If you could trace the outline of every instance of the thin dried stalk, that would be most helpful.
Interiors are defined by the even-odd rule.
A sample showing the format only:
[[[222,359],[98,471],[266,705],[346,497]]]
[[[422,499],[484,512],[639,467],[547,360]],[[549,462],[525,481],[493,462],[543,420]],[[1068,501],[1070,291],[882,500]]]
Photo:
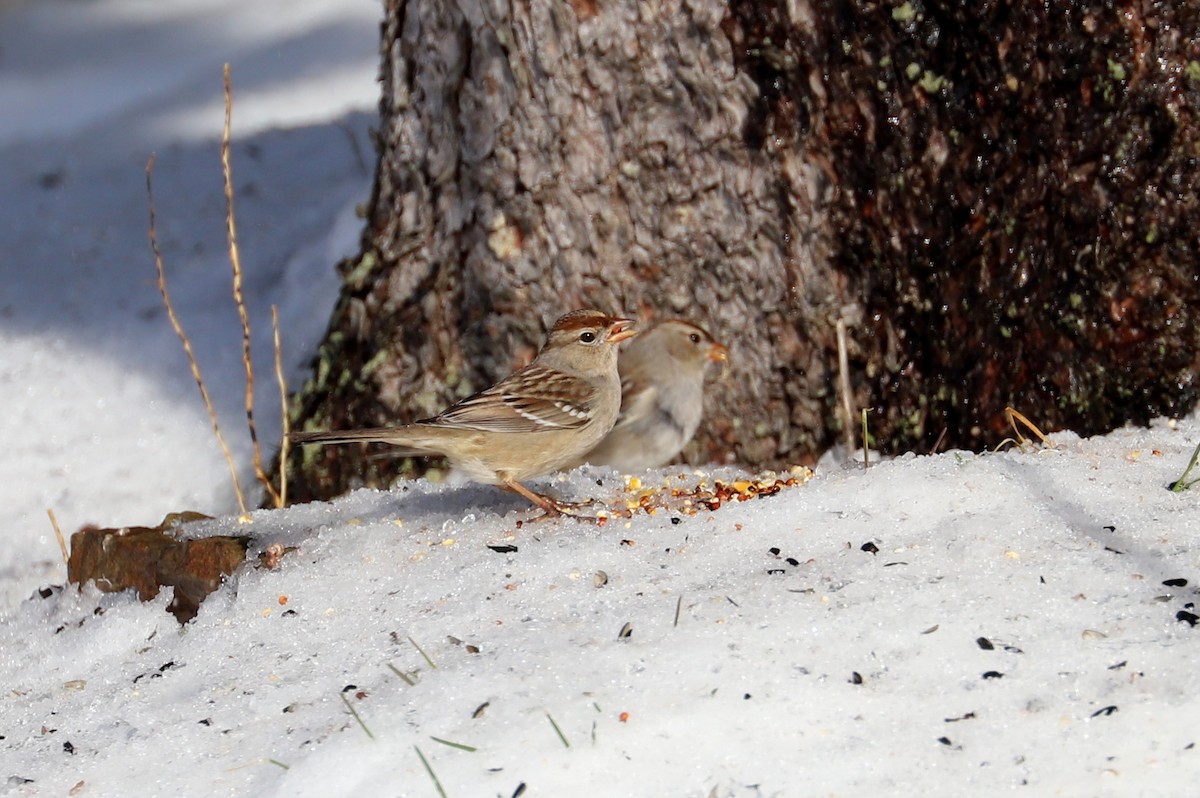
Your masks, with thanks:
[[[280,454],[280,487],[277,494],[270,490],[270,481],[266,483],[277,508],[285,508],[287,501],[287,467],[290,450],[289,434],[290,430],[287,401],[288,396],[282,362],[281,339],[277,306],[271,305],[272,318],[275,374],[279,388],[281,404],[281,422],[282,438]]]
[[[1045,435],[1037,426],[1021,413],[1012,407],[1005,407],[1005,414],[1016,435],[1019,444],[1024,445],[1028,442],[1021,433],[1016,422],[1020,421],[1041,440],[1041,442],[1049,448],[1055,448],[1054,442]]]
[[[241,513],[245,513],[247,508],[232,454],[220,429],[217,414],[205,385],[190,342],[181,325],[176,314],[166,285],[163,261],[157,240],[156,225],[156,213],[152,185],[152,174],[155,158],[152,154],[146,165],[146,185],[149,207],[149,238],[156,266],[157,282],[171,326],[181,341],[190,366],[192,375],[198,387],[215,435],[226,460]]]
[[[47,513],[55,533],[65,563],[69,563],[69,553],[67,544],[64,536],[58,523],[53,509],[48,508]]]
[[[252,447],[253,467],[257,479],[264,487],[275,506],[281,506],[279,498],[264,468],[260,442],[258,438],[254,417],[254,374],[251,357],[251,332],[243,291],[243,280],[237,238],[234,208],[234,195],[230,157],[232,100],[230,65],[226,63],[223,70],[224,81],[225,115],[220,149],[226,205],[226,219],[229,254],[233,276],[233,296],[242,328],[243,360],[246,381],[245,398],[245,410]]]
[[[838,353],[839,376],[838,381],[841,408],[843,419],[843,431],[845,438],[846,456],[848,460],[852,457],[855,450],[854,437],[854,418],[849,371],[846,332],[846,325],[844,319],[838,319],[836,323],[836,334]],[[866,443],[864,439],[864,448]]]

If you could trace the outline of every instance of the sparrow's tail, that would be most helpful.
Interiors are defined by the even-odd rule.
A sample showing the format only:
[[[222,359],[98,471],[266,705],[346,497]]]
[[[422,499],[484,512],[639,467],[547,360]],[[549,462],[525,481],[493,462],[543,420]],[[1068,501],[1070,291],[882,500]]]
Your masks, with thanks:
[[[412,439],[412,434],[405,427],[352,430],[291,432],[288,439],[293,443],[304,445],[312,444],[317,445],[354,443],[359,442],[369,443],[374,442],[390,444],[398,448],[388,451],[390,455],[403,456],[426,455],[439,453],[421,445],[418,441]]]

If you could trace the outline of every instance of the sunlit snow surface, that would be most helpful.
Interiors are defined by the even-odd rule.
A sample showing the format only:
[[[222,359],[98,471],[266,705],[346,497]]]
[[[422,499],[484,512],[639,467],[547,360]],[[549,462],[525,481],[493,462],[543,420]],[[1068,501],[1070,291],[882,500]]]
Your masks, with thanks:
[[[290,373],[296,379],[333,306],[336,258],[353,252],[373,162],[366,132],[375,103],[378,6],[371,2],[48,1],[0,4],[0,244],[0,685],[0,794],[23,796],[438,796],[439,786],[453,796],[555,796],[1191,795],[1200,776],[1195,678],[1198,633],[1186,620],[1198,581],[1198,494],[1169,492],[1200,437],[1195,419],[1086,440],[1060,433],[1055,450],[911,457],[854,470],[822,469],[809,484],[712,512],[643,514],[600,527],[571,520],[532,522],[524,501],[484,486],[422,483],[236,520],[227,474],[151,279],[143,167],[155,150],[159,232],[172,288],[242,466],[240,331],[230,305],[217,140],[221,122],[220,63],[231,61],[235,84],[234,165],[242,249],[260,367],[260,430],[275,430],[267,307],[280,306]],[[45,509],[53,507],[68,534],[85,523],[154,525],[169,511],[196,509],[223,516],[188,533],[252,535],[254,554],[273,544],[291,547],[275,570],[247,566],[182,628],[165,610],[167,593],[152,602],[73,587],[27,597],[66,578]],[[623,505],[630,494],[614,472],[588,469],[542,488]],[[720,476],[670,468],[642,480],[684,487]]]
[[[3,760],[29,794],[60,794],[82,780],[91,795],[121,795],[134,783],[147,794],[187,793],[201,783],[211,795],[435,795],[416,749],[421,749],[448,795],[512,795],[523,782],[533,794],[562,795],[589,784],[610,795],[823,795],[999,793],[1026,786],[1038,794],[1185,795],[1196,775],[1196,631],[1175,617],[1193,598],[1197,496],[1165,490],[1189,452],[1197,428],[1160,426],[1086,441],[1059,434],[1055,451],[982,455],[953,452],[826,474],[772,497],[728,503],[715,512],[642,514],[601,527],[569,519],[516,524],[532,515],[519,500],[484,486],[416,483],[388,492],[359,491],[340,501],[199,524],[202,534],[252,534],[257,549],[276,543],[292,547],[277,570],[247,568],[183,629],[155,602],[72,589],[22,603],[0,627]],[[585,470],[545,487],[571,497],[624,503],[624,480],[609,470]],[[670,468],[645,483],[685,486],[705,477]]]

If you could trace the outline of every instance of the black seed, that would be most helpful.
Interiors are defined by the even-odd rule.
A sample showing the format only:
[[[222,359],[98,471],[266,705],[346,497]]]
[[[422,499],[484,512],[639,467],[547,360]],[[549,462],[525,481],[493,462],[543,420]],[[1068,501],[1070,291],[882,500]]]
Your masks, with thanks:
[[[472,718],[477,719],[482,716],[487,708],[490,704],[490,702],[484,702],[476,708],[472,714]]]
[[[786,573],[785,569],[768,569],[767,572],[768,575],[777,575]]]
[[[1124,553],[1108,546],[1104,546],[1104,550],[1116,554],[1120,555]]]
[[[952,718],[945,718],[943,722],[950,723],[957,722],[965,720],[974,719],[976,716],[974,712],[968,712],[963,715],[958,717]]]
[[[863,678],[859,672],[853,671],[849,682],[855,685],[859,685],[863,684]]]
[[[1122,661],[1115,664],[1111,665],[1106,668],[1109,670],[1119,670],[1127,665],[1127,661]]]
[[[626,622],[620,630],[618,635],[618,639],[627,639],[631,637],[632,633],[632,623]]]
[[[358,690],[357,685],[349,684],[343,687],[341,692],[345,693],[354,690]]]
[[[787,563],[792,566],[797,566],[800,564],[798,560],[790,557],[786,559]]]
[[[994,650],[994,645],[985,637],[980,637],[975,641],[980,648],[984,650]]]
[[[908,565],[907,561],[897,561],[885,563],[883,567],[890,567],[900,565]]]
[[[488,548],[493,551],[499,553],[514,553],[518,551],[518,547],[510,544],[488,544]]]
[[[750,693],[745,693],[743,697],[744,700],[748,700],[752,697]]]
[[[298,614],[295,610],[291,609],[283,611],[282,616],[285,617],[292,617]]]
[[[603,480],[599,478],[598,477],[595,481],[596,485],[600,487],[603,487]]]
[[[1110,533],[1115,532],[1116,528],[1115,525],[1107,525],[1102,528]]]
[[[1185,578],[1173,578],[1162,581],[1162,584],[1166,586],[1175,587],[1184,587],[1188,584],[1188,580]]]
[[[876,554],[879,550],[877,546],[872,542],[867,542],[860,547],[860,550],[873,554]]]
[[[525,793],[526,789],[526,784],[522,781],[517,787],[514,792],[512,798],[518,798]]]
[[[64,742],[62,747],[64,752],[68,754],[75,754],[75,748],[70,741]]]
[[[209,718],[199,720],[198,722],[200,725],[211,726],[213,721]]]
[[[1102,708],[1092,713],[1091,717],[1094,718],[1101,715],[1108,716],[1118,711],[1118,707],[1115,705],[1111,705]]]
[[[772,556],[777,557],[781,554],[781,549],[777,547],[771,547],[768,551]]]
[[[989,679],[998,679],[1003,678],[1004,674],[1000,672],[992,670],[994,671],[988,671],[982,674],[982,678],[986,680]]]
[[[683,520],[679,517],[672,517],[670,520],[671,524],[676,525],[680,524]]]
[[[1006,645],[1003,647],[1006,652],[1012,653],[1021,654],[1024,652],[1016,646]]]
[[[943,736],[939,737],[937,741],[941,744],[949,747],[952,743],[948,737]]]
[[[1200,615],[1185,610],[1181,610],[1175,616],[1177,621],[1186,621],[1189,625],[1194,627],[1200,619]]]

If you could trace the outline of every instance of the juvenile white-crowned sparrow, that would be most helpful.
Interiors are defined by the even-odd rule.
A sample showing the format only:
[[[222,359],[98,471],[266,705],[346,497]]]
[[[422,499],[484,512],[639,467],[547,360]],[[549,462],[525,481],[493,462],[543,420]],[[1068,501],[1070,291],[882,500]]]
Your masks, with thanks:
[[[550,514],[570,513],[571,505],[529,490],[521,482],[557,470],[579,459],[607,434],[616,421],[622,399],[617,365],[618,343],[636,335],[630,320],[587,309],[570,312],[557,320],[536,359],[492,387],[464,399],[437,416],[399,427],[341,431],[292,433],[291,440],[304,444],[326,444],[356,442],[384,442],[396,446],[400,455],[445,455],[453,466],[475,481],[498,485],[523,496]]]
[[[701,327],[682,320],[665,320],[637,337],[620,355],[619,366],[623,392],[620,414],[614,427],[597,447],[578,461],[610,466],[628,472],[659,466],[673,459],[693,437],[702,417],[704,380],[710,363],[726,360],[728,349]]]

